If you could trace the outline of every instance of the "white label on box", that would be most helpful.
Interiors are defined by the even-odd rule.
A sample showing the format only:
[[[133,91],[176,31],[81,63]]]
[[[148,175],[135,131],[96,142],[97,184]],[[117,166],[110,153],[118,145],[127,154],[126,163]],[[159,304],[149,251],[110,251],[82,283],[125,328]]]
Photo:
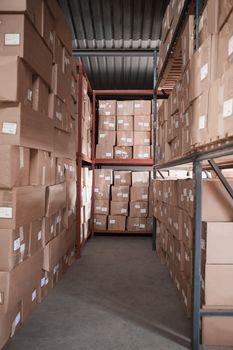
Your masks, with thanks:
[[[37,293],[35,289],[32,293],[32,300],[33,302],[36,298]]]
[[[233,52],[233,37],[232,35],[228,42],[228,56],[230,56]]]
[[[128,193],[123,193],[123,198],[128,198]]]
[[[148,211],[146,209],[142,209],[141,208],[140,213],[146,213]]]
[[[204,115],[200,116],[199,117],[199,129],[204,129],[206,126],[206,116]]]
[[[101,224],[101,222],[97,221],[95,222],[97,226],[100,226]]]
[[[7,134],[15,135],[17,130],[17,123],[3,122],[2,129],[2,133]]]
[[[147,194],[143,194],[145,195],[142,195],[142,199],[148,199],[148,195]]]
[[[200,72],[200,77],[201,81],[205,79],[207,77],[208,73],[208,63],[207,63],[201,67]]]
[[[122,192],[118,192],[117,195],[118,196],[122,196]]]
[[[19,238],[15,240],[14,241],[14,251],[16,251],[20,249],[20,238]]]
[[[21,170],[24,166],[24,151],[23,147],[19,147],[19,154],[20,166]]]
[[[104,108],[102,109],[106,108],[106,104],[104,103],[100,103],[100,108]]]
[[[44,276],[41,280],[41,289],[45,284],[45,278]]]
[[[20,247],[20,252],[23,253],[24,253],[26,248],[25,243],[23,243]]]
[[[108,125],[109,123],[109,121],[104,121],[104,125]]]
[[[11,218],[13,217],[13,208],[9,207],[0,207],[0,218],[12,219]]]
[[[59,216],[57,216],[56,221],[57,225],[59,222]]]
[[[15,327],[18,325],[21,319],[21,313],[19,312],[16,316],[14,322]]]
[[[112,155],[112,153],[107,152],[106,155],[106,157],[111,157]]]
[[[105,114],[106,115],[110,115],[110,111],[106,111]]]
[[[7,46],[11,46],[20,45],[20,34],[18,33],[6,33],[5,35],[5,39],[4,44]]]
[[[63,113],[59,112],[56,111],[55,115],[58,120],[61,121],[62,119],[62,114]]]
[[[121,209],[121,213],[126,213],[127,211],[127,209],[123,208]]]
[[[54,231],[54,225],[52,224],[50,228],[50,233],[52,234]]]
[[[32,91],[33,90],[29,89],[27,91],[27,99],[30,101],[32,101]]]
[[[96,193],[100,192],[99,191],[99,188],[95,188],[94,191]]]
[[[149,156],[149,154],[148,153],[144,153],[143,156],[144,158],[148,158]]]
[[[69,171],[72,172],[73,172],[73,166],[71,164],[69,167]]]
[[[106,134],[104,134],[100,133],[99,136],[101,138],[105,138]]]
[[[126,141],[126,137],[121,137],[121,141]]]
[[[48,285],[49,281],[49,278],[47,276],[45,279],[45,285]]]
[[[145,228],[145,224],[139,224],[140,229],[141,228]]]
[[[119,108],[123,108],[123,104],[118,104],[117,107]]]
[[[136,209],[140,209],[140,205],[136,204],[135,207]]]
[[[115,224],[116,221],[114,219],[110,219],[109,223],[110,221],[110,224]]]
[[[126,180],[125,179],[121,179],[120,183],[121,182],[122,183],[126,183]]]
[[[225,101],[224,100],[223,107],[223,118],[225,118],[230,117],[233,113],[233,99],[229,99]]]
[[[113,123],[109,123],[109,127],[114,128],[115,126],[115,124]]]
[[[102,207],[101,210],[103,212],[107,212],[107,208],[106,207]]]
[[[42,238],[42,231],[39,231],[37,237],[38,237],[38,241],[40,241]]]
[[[140,108],[141,106],[141,104],[137,103],[135,103],[135,108]]]
[[[123,124],[123,120],[122,119],[118,119],[118,124]]]
[[[124,124],[125,127],[129,126],[129,124],[130,123],[126,122]]]
[[[150,141],[150,139],[146,138],[144,139],[144,143],[149,143]]]
[[[128,138],[126,139],[127,143],[131,143],[132,142],[132,138]]]
[[[147,121],[145,124],[144,122],[144,127],[149,127],[149,123]]]
[[[120,179],[120,175],[115,175],[115,179]]]
[[[111,177],[110,176],[106,176],[105,179],[106,181],[110,181],[111,179]]]
[[[104,176],[105,175],[101,174],[100,173],[99,178],[104,178]]]

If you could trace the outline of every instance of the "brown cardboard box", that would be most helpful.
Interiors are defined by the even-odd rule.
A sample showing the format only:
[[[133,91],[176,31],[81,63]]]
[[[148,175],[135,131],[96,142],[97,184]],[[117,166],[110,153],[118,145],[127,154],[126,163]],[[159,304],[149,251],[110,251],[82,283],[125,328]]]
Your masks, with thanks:
[[[132,182],[132,172],[130,171],[114,171],[114,185],[117,186],[131,186]]]
[[[75,160],[65,159],[64,163],[65,173],[65,179],[66,181],[70,181],[77,180],[77,173],[76,166],[76,162]]]
[[[53,239],[45,246],[44,250],[44,254],[43,269],[49,272],[51,272],[57,264],[58,262],[66,252],[68,248],[66,247],[68,246],[67,239],[67,231],[63,230],[60,234]]]
[[[134,115],[137,116],[147,115],[147,116],[151,115],[151,100],[135,100],[134,103]]]
[[[133,116],[134,114],[134,101],[117,101],[117,116]]]
[[[51,181],[51,163],[49,153],[45,151],[35,150],[31,149],[30,152],[30,185],[49,185]]]
[[[108,215],[109,211],[109,200],[95,200],[94,203],[94,214],[99,215]]]
[[[5,229],[0,229],[0,245],[5,248],[1,251],[0,259],[0,271],[10,271],[17,265],[28,257],[28,251],[29,229],[29,225],[25,225],[15,230]]]
[[[208,306],[216,305],[223,306],[228,306],[233,304],[233,297],[231,292],[231,288],[233,272],[233,265],[205,265],[205,304]]]
[[[228,21],[228,17],[232,10],[233,6],[233,5],[231,0],[221,0],[219,1],[218,2],[218,29],[222,29],[221,28],[227,19]]]
[[[56,184],[57,184],[61,183],[65,181],[65,162],[64,158],[56,158],[56,170],[55,174],[56,178]]]
[[[53,15],[46,2],[44,0],[42,3],[42,35],[48,47],[51,51],[52,52],[54,51],[55,37],[55,23]]]
[[[171,205],[172,217],[172,232],[178,241],[182,239],[182,235],[183,219],[183,214],[182,210],[177,207],[172,207]]]
[[[215,316],[217,317],[203,317],[202,320],[202,344],[204,345],[208,345],[212,346],[221,347],[227,346],[231,347],[233,343],[233,335],[232,331],[233,323],[233,318],[231,317]],[[211,306],[210,309],[214,308],[218,309],[219,307],[215,306]],[[204,306],[203,309],[208,309],[208,306]],[[229,307],[230,310],[233,307]],[[223,307],[221,305],[221,310]],[[227,307],[223,308],[227,309]]]
[[[116,143],[116,133],[115,131],[111,131],[99,130],[98,139],[98,144],[104,145],[107,144],[115,145]]]
[[[63,183],[55,185],[51,186],[48,186],[46,190],[46,204],[45,217],[49,217],[57,212],[62,209],[66,207],[66,183]]]
[[[49,88],[47,84],[38,76],[33,82],[32,102],[32,107],[34,110],[39,112],[46,116],[48,116],[49,112]]]
[[[147,146],[151,144],[151,136],[150,132],[134,131],[134,145],[137,146]]]
[[[117,131],[117,146],[133,146],[134,143],[133,138],[133,131]]]
[[[124,201],[120,202],[121,201],[111,201],[110,204],[110,215],[115,216],[121,215],[126,216],[128,216],[128,202]]]
[[[135,187],[145,187],[145,186],[149,187],[149,173],[148,171],[144,171],[142,172],[132,172],[132,186]]]
[[[114,116],[101,116],[100,114],[99,119],[99,130],[110,131],[115,131],[116,129],[116,117]]]
[[[29,232],[29,256],[31,256],[36,253],[36,252],[42,248],[42,219],[38,219],[30,223]]]
[[[108,216],[108,230],[113,231],[125,231],[126,219],[126,217],[124,216]]]
[[[186,278],[190,281],[191,281],[192,275],[192,250],[191,250],[184,245],[184,274]]]
[[[139,202],[130,202],[130,217],[139,218],[147,217],[148,215],[148,202],[141,202],[137,201]]]
[[[52,154],[53,156],[58,157],[62,157],[66,158],[75,159],[76,150],[75,135],[74,136],[75,131],[72,125],[71,134],[58,129],[54,128],[53,133],[53,138],[54,150]]]
[[[95,169],[95,186],[98,187],[101,185],[108,185],[110,186],[113,182],[113,170],[111,169]]]
[[[174,243],[175,255],[174,261],[176,269],[178,269],[180,271],[184,271],[184,247],[183,242],[175,239]]]
[[[128,202],[129,200],[129,186],[111,186],[111,195],[112,201],[116,202],[120,202],[124,201]]]
[[[45,187],[43,186],[31,187],[33,186],[27,186],[23,187],[16,187],[11,190],[0,190],[0,228],[5,228],[14,229],[29,223],[43,216],[45,209]]]
[[[134,129],[134,120],[133,116],[118,116],[117,119],[117,131],[133,131]]]
[[[193,103],[192,109],[193,113],[193,119],[191,135],[191,144],[194,145],[202,144],[202,143],[207,141],[210,140],[210,131],[211,118],[208,113],[209,101],[209,92],[207,89],[203,94],[199,95],[199,96]]]
[[[204,253],[204,260],[206,264],[233,264],[233,258],[231,250],[232,238],[233,240],[232,234],[233,222],[203,222],[202,227],[202,250]]]
[[[208,0],[204,9],[201,18],[200,16],[199,29],[199,43],[200,45],[207,39],[209,35],[218,33],[218,13],[219,1],[217,0]]]
[[[51,239],[53,239],[56,235],[56,226],[57,228],[56,221],[56,215],[54,214],[49,217],[43,217],[42,228],[42,242],[44,247]]]
[[[54,125],[56,128],[67,132],[70,132],[70,116],[68,110],[67,104],[66,104],[57,96],[53,93],[52,92],[49,96],[49,116],[52,120],[53,118]]]
[[[21,147],[11,146],[5,145],[1,145],[0,148],[0,188],[10,188],[14,187],[27,186],[29,183],[29,149]]]
[[[97,231],[101,231],[101,230],[105,231],[107,228],[107,216],[105,215],[94,215],[94,230]]]
[[[66,229],[70,228],[75,220],[76,220],[76,207],[77,189],[77,185],[76,181],[72,180],[70,181],[66,181],[66,208],[63,217],[63,224]]]
[[[137,201],[148,201],[149,197],[148,192],[148,187],[141,187],[137,186],[135,187],[131,187],[130,190],[130,201],[136,202]]]
[[[115,146],[114,149],[114,158],[117,159],[132,159],[133,153],[133,147],[127,146]]]
[[[18,145],[30,148],[40,149],[44,150],[51,151],[53,146],[52,142],[53,142],[51,135],[53,126],[52,121],[48,118],[37,112],[33,110],[28,106],[20,104],[18,105],[8,104],[4,104],[0,109],[0,144]]]
[[[0,315],[0,346],[2,349],[5,345],[11,336],[12,338],[18,328],[22,322],[22,305],[21,300],[12,311],[10,311],[4,315]]]
[[[150,131],[151,129],[151,116],[147,115],[135,115],[134,120],[134,131],[139,131],[143,132]]]
[[[193,15],[189,15],[183,32],[181,38],[182,58],[182,63],[183,69],[185,69],[187,65],[193,54],[194,50],[194,34],[193,36],[194,30],[194,17]]]
[[[41,274],[41,278],[40,285],[38,291],[38,295],[39,303],[47,296],[51,287],[51,283],[50,279],[49,272],[42,270]]]
[[[152,217],[148,217],[147,220],[146,230],[149,232],[152,232],[153,230],[153,218]]]
[[[1,295],[0,314],[5,314],[12,311],[17,305],[25,296],[28,292],[34,290],[39,283],[43,261],[43,250],[41,249],[34,255],[17,266],[9,272],[0,271],[0,287]]]
[[[6,14],[8,15],[0,14],[0,23],[1,21],[0,30],[1,42],[0,46],[1,50],[1,55],[6,56],[18,56],[24,59],[28,64],[37,74],[41,76],[48,85],[51,86],[51,78],[52,70],[51,72],[52,62],[52,54],[46,46],[43,40],[38,33],[34,28],[30,21],[23,15],[17,14]]]
[[[140,231],[144,232],[147,231],[147,227],[146,218],[136,217],[128,217],[127,220],[127,230],[130,231]]]
[[[110,196],[110,185],[107,185],[101,184],[97,187],[96,185],[94,188],[94,199],[99,200],[103,199],[104,200],[109,200]]]
[[[111,144],[107,144],[103,145],[101,144],[97,144],[96,147],[96,158],[99,159],[113,159],[113,145]]]
[[[133,158],[138,159],[151,159],[151,151],[150,146],[134,146],[133,149]]]
[[[166,99],[167,100],[162,100],[162,101],[159,106],[158,109],[158,123],[160,126],[164,124],[164,122],[168,120],[169,115],[168,114],[168,100]]]
[[[191,128],[193,121],[193,111],[192,106],[190,106],[183,115],[182,130],[182,149],[184,154],[185,154],[190,150],[191,142]]]
[[[116,116],[116,107],[117,101],[115,100],[100,100],[99,103],[99,115],[112,116]]]
[[[182,275],[181,282],[181,298],[184,304],[186,312],[187,317],[190,318],[192,314],[192,289],[190,281],[185,278]]]
[[[193,234],[193,221],[191,217],[189,215],[184,209],[182,215],[183,222],[182,227],[183,225],[182,232],[183,234],[182,239],[184,243],[185,246],[190,249],[192,248]]]

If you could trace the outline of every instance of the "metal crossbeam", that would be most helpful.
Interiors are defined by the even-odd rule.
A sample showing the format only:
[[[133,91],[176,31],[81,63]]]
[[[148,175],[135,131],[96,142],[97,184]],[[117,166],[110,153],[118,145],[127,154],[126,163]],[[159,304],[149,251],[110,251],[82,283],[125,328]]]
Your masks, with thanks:
[[[73,56],[78,57],[84,57],[97,56],[101,57],[114,56],[126,56],[147,57],[153,57],[153,56],[155,49],[73,49]]]
[[[211,159],[207,161],[209,162],[209,163],[212,168],[227,191],[233,200],[233,190],[229,183],[226,179],[222,173],[220,169],[217,165],[214,160]]]

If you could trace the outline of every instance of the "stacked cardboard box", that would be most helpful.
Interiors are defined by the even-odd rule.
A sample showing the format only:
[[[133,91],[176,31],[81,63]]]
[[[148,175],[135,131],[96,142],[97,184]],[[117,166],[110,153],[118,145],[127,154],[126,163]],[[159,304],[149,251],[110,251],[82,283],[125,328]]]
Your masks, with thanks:
[[[86,156],[90,159],[91,159],[92,155],[91,140],[92,142],[92,106],[90,98],[88,94],[88,84],[87,80],[84,75],[82,78],[83,85],[82,92],[83,96],[82,101],[82,133],[81,131],[82,139],[82,154]]]
[[[178,291],[178,294],[185,307],[188,317],[191,317],[192,307],[192,283],[193,229],[193,179],[184,179],[182,180],[153,180],[154,210],[154,215],[157,220],[158,227],[157,242],[157,250],[162,262],[167,264],[170,275]],[[202,215],[203,225],[201,250],[202,248],[202,303],[205,308],[212,307],[217,308],[223,306],[228,309],[232,304],[232,293],[230,292],[229,279],[232,269],[232,262],[233,256],[229,248],[232,239],[230,232],[233,226],[233,207],[231,199],[218,179],[203,179],[202,208]],[[217,318],[204,318],[202,326],[203,343],[207,345],[232,345],[232,333],[224,332],[224,336],[220,337],[212,329],[223,330],[222,325],[226,323],[227,330],[232,324],[232,318],[223,318],[223,324],[221,319]],[[233,181],[230,180],[231,187],[233,185]]]
[[[0,75],[0,165],[1,170],[0,181],[0,244],[2,248],[0,256],[0,349],[4,346],[9,337],[13,335],[19,324],[26,320],[35,305],[44,298],[73,260],[76,231],[75,219],[76,183],[76,172],[74,126],[74,117],[76,94],[71,87],[71,32],[56,1],[19,1],[15,3],[3,0],[0,5],[0,34],[1,38]],[[74,73],[75,85],[77,79]]]
[[[217,143],[232,136],[233,126],[233,110],[232,79],[231,79],[233,68],[232,64],[233,50],[231,49],[233,30],[233,5],[230,1],[212,0],[208,0],[200,20],[199,33],[199,47],[194,53],[194,18],[191,14],[188,17],[180,39],[183,72],[180,83],[179,81],[168,99],[159,109],[160,118],[163,123],[158,133],[160,151],[158,154],[158,160],[165,161],[186,154],[197,147],[212,143]],[[179,100],[179,109],[175,116],[176,121],[179,126],[177,142],[170,140],[175,135],[169,132],[174,121],[173,111],[168,109],[174,97]],[[168,22],[165,15],[164,23]]]
[[[92,190],[92,184],[93,172],[86,167],[82,167],[81,180],[81,216],[80,227],[81,243],[85,242],[89,235],[90,231],[91,210]]]
[[[95,176],[94,201],[94,227],[95,231],[118,231],[122,232],[127,231],[152,232],[152,209],[149,204],[149,198],[151,198],[151,191],[149,191],[150,176],[149,172],[114,171],[110,169],[95,169]]]
[[[151,122],[151,100],[120,101],[112,100],[101,100],[99,103],[99,120],[98,143],[96,147],[96,158],[103,158],[110,159],[114,158],[119,159],[151,159],[151,131],[152,127]]]

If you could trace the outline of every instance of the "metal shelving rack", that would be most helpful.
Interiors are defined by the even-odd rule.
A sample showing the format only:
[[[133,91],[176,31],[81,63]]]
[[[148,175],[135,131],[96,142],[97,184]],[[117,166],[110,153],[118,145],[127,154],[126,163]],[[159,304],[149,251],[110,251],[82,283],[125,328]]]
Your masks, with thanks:
[[[207,167],[215,172],[215,173],[233,200],[233,190],[228,182],[221,172],[220,168],[226,168],[233,165],[233,141],[221,146],[213,146],[211,149],[202,151],[203,150],[194,151],[189,155],[164,163],[154,165],[154,174],[155,178],[158,171],[161,174],[160,170],[168,170],[180,166],[187,167],[190,171],[190,165],[193,171],[194,185],[194,220],[193,243],[193,254],[192,307],[193,312],[192,317],[192,350],[200,350],[200,340],[201,318],[206,317],[222,316],[227,317],[233,317],[233,309],[203,309],[201,305],[201,246],[202,224],[202,172]],[[195,49],[198,45],[199,21],[202,5],[202,0],[186,0],[166,57],[159,76],[154,78],[155,94],[155,104],[158,97],[157,91],[162,91],[164,82],[163,76],[165,71],[168,69],[167,66],[182,29],[182,26],[185,20],[189,5],[195,5]],[[226,164],[220,161],[217,165],[215,161],[226,156],[232,156],[232,160]],[[153,231],[153,249],[156,249],[156,221],[155,219]],[[154,123],[156,129],[157,126],[157,117],[155,112],[155,118]]]
[[[95,158],[96,133],[97,119],[97,113],[96,109],[97,105],[96,102],[98,97],[110,96],[114,98],[121,96],[139,97],[146,97],[151,96],[153,99],[154,90],[93,90],[93,124],[92,128],[93,132],[92,137],[92,157],[93,163],[92,161],[93,177],[93,191],[92,195],[94,199],[94,171],[96,166],[117,166],[118,168],[123,167],[128,167],[130,170],[132,166],[136,166],[150,168],[152,169],[154,162],[153,158],[149,159],[99,159]],[[125,230],[124,232],[120,231],[105,230],[99,231],[94,230],[94,220],[92,223],[92,236],[96,233],[113,234],[120,234],[143,235],[151,235],[153,232],[129,231]],[[94,200],[92,202],[92,213],[94,213]]]
[[[82,125],[83,105],[82,100],[83,102],[83,78],[85,77],[87,81],[88,85],[88,92],[91,96],[92,92],[92,89],[89,81],[85,73],[82,63],[77,63],[76,66],[78,77],[78,117],[78,139],[76,156],[77,170],[77,195],[76,206],[77,228],[77,237],[76,241],[77,251],[77,256],[79,259],[81,252],[81,247],[86,241],[90,237],[91,231],[87,238],[81,243],[80,231],[81,213],[81,198],[82,194],[81,187],[81,179],[82,167],[85,165],[92,166],[92,157],[91,159],[82,153]]]

